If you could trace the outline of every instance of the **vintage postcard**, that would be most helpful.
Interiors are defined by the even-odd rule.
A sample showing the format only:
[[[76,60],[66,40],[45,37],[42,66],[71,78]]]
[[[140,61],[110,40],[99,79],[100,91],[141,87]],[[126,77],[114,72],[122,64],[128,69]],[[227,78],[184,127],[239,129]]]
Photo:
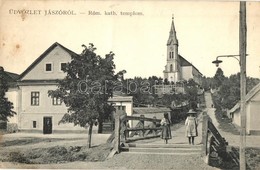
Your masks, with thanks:
[[[56,0],[0,0],[0,93],[1,100],[0,127],[0,167],[4,169],[122,169],[233,169],[243,168],[256,169],[260,168],[260,118],[258,114],[260,107],[260,47],[260,2],[254,1],[241,2],[237,1],[156,1],[150,0],[140,1],[70,0],[66,1]]]

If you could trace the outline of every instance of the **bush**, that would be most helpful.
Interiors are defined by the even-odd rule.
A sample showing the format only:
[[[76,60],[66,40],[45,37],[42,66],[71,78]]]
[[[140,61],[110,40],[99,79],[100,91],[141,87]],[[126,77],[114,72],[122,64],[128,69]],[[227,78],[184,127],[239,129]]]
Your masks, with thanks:
[[[27,164],[31,163],[30,162],[29,159],[24,156],[25,155],[19,152],[10,152],[8,156],[8,161],[11,162],[28,163]]]

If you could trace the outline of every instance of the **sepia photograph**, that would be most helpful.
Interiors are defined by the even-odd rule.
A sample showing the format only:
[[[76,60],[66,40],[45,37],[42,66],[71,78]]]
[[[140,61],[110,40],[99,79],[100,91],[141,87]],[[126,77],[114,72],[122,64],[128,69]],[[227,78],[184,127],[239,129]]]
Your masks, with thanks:
[[[251,170],[260,169],[260,95],[260,1],[209,1],[145,0],[141,1],[101,0],[12,0],[0,0],[0,169],[152,169],[201,170],[230,169]]]

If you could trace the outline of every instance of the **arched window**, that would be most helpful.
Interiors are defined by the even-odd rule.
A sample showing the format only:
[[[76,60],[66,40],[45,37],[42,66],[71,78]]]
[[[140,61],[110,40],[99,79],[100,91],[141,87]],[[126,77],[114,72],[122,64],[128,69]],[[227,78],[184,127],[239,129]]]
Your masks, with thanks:
[[[169,58],[171,59],[172,58],[171,53],[170,51],[169,53]]]
[[[173,70],[173,65],[171,63],[170,68],[170,72],[174,71]]]

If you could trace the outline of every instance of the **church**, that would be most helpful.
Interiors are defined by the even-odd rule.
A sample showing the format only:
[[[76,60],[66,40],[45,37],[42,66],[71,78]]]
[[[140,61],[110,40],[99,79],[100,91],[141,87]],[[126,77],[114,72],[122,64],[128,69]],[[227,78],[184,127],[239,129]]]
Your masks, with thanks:
[[[179,45],[176,33],[174,22],[174,18],[172,18],[172,21],[169,36],[167,43],[167,63],[163,72],[164,76],[164,79],[166,79],[170,82],[174,82],[174,83],[186,80],[187,81],[190,79],[192,79],[201,86],[202,79],[202,75],[199,70],[183,57],[178,53],[178,47]]]

